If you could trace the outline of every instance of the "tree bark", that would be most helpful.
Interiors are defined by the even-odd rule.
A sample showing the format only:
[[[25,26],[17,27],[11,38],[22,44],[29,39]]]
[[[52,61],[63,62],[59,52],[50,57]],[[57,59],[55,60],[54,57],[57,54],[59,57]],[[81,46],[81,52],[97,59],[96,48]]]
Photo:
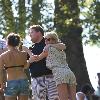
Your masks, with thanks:
[[[30,24],[32,25],[33,24],[38,24],[42,25],[41,22],[41,9],[43,0],[32,0],[32,16]]]
[[[83,30],[80,24],[79,14],[80,12],[78,6],[78,0],[55,0],[55,15],[54,24],[57,32],[61,38],[61,40],[65,43],[67,47],[66,52],[67,57],[67,61],[69,65],[69,66],[71,69],[75,74],[77,81],[77,91],[79,91],[83,85],[87,83],[91,84],[90,82],[88,73],[85,60],[83,51],[82,38],[82,32]]]
[[[19,24],[15,26],[17,26],[16,32],[20,32],[18,33],[23,37],[25,37],[26,23],[26,13],[25,0],[19,0],[19,11],[18,12],[19,16],[18,20],[19,18],[18,23],[16,20],[16,24]]]
[[[76,77],[77,81],[77,91],[79,91],[83,85],[87,83],[91,85],[87,69],[85,60],[83,50],[82,40],[81,31],[80,33],[79,30],[82,31],[81,30],[77,28],[73,28],[71,31],[71,33],[66,34],[68,35],[63,35],[61,38],[61,40],[65,43],[67,47],[65,51],[66,52],[67,60],[69,66],[74,73]],[[79,32],[80,34],[81,35],[72,35]],[[73,29],[73,33],[72,32]]]

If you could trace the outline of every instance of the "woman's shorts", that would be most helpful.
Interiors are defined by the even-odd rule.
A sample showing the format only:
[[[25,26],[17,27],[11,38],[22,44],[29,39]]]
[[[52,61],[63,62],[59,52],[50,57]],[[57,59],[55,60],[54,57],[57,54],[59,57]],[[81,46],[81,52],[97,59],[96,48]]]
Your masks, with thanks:
[[[56,85],[62,84],[63,83],[67,83],[69,85],[76,85],[76,78],[74,74],[70,69],[71,68],[65,67],[63,68],[54,68],[52,71],[54,76],[55,82],[56,80]]]
[[[27,79],[20,79],[18,80],[13,80],[7,81],[7,85],[5,89],[5,96],[12,96],[25,95],[29,95],[29,83]]]

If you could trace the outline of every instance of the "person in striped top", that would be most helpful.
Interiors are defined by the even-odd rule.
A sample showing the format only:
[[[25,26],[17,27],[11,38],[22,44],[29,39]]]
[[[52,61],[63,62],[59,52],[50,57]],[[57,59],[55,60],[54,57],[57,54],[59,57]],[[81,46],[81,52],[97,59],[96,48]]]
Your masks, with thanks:
[[[0,39],[0,54],[1,54],[5,51],[7,50],[6,40],[2,39]]]

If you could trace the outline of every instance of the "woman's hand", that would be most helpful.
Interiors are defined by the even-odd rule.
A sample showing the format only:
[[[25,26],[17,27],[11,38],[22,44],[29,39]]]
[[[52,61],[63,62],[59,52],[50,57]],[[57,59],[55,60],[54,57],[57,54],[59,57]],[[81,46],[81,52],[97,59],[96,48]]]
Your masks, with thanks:
[[[37,56],[39,55],[34,55],[30,57],[29,60],[30,63],[35,62],[37,62],[39,57]]]
[[[45,59],[48,55],[48,52],[47,51],[43,51],[40,55],[34,55],[29,58],[29,62],[32,63],[33,62],[37,62],[43,59],[44,57]]]

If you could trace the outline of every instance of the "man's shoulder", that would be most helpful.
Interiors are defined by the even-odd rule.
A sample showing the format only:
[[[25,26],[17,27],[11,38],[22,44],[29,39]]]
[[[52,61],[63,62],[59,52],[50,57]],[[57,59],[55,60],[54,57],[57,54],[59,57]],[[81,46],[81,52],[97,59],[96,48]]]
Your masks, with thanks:
[[[45,47],[45,43],[37,43],[33,44],[30,48],[32,49],[30,50],[37,48],[44,48]]]

